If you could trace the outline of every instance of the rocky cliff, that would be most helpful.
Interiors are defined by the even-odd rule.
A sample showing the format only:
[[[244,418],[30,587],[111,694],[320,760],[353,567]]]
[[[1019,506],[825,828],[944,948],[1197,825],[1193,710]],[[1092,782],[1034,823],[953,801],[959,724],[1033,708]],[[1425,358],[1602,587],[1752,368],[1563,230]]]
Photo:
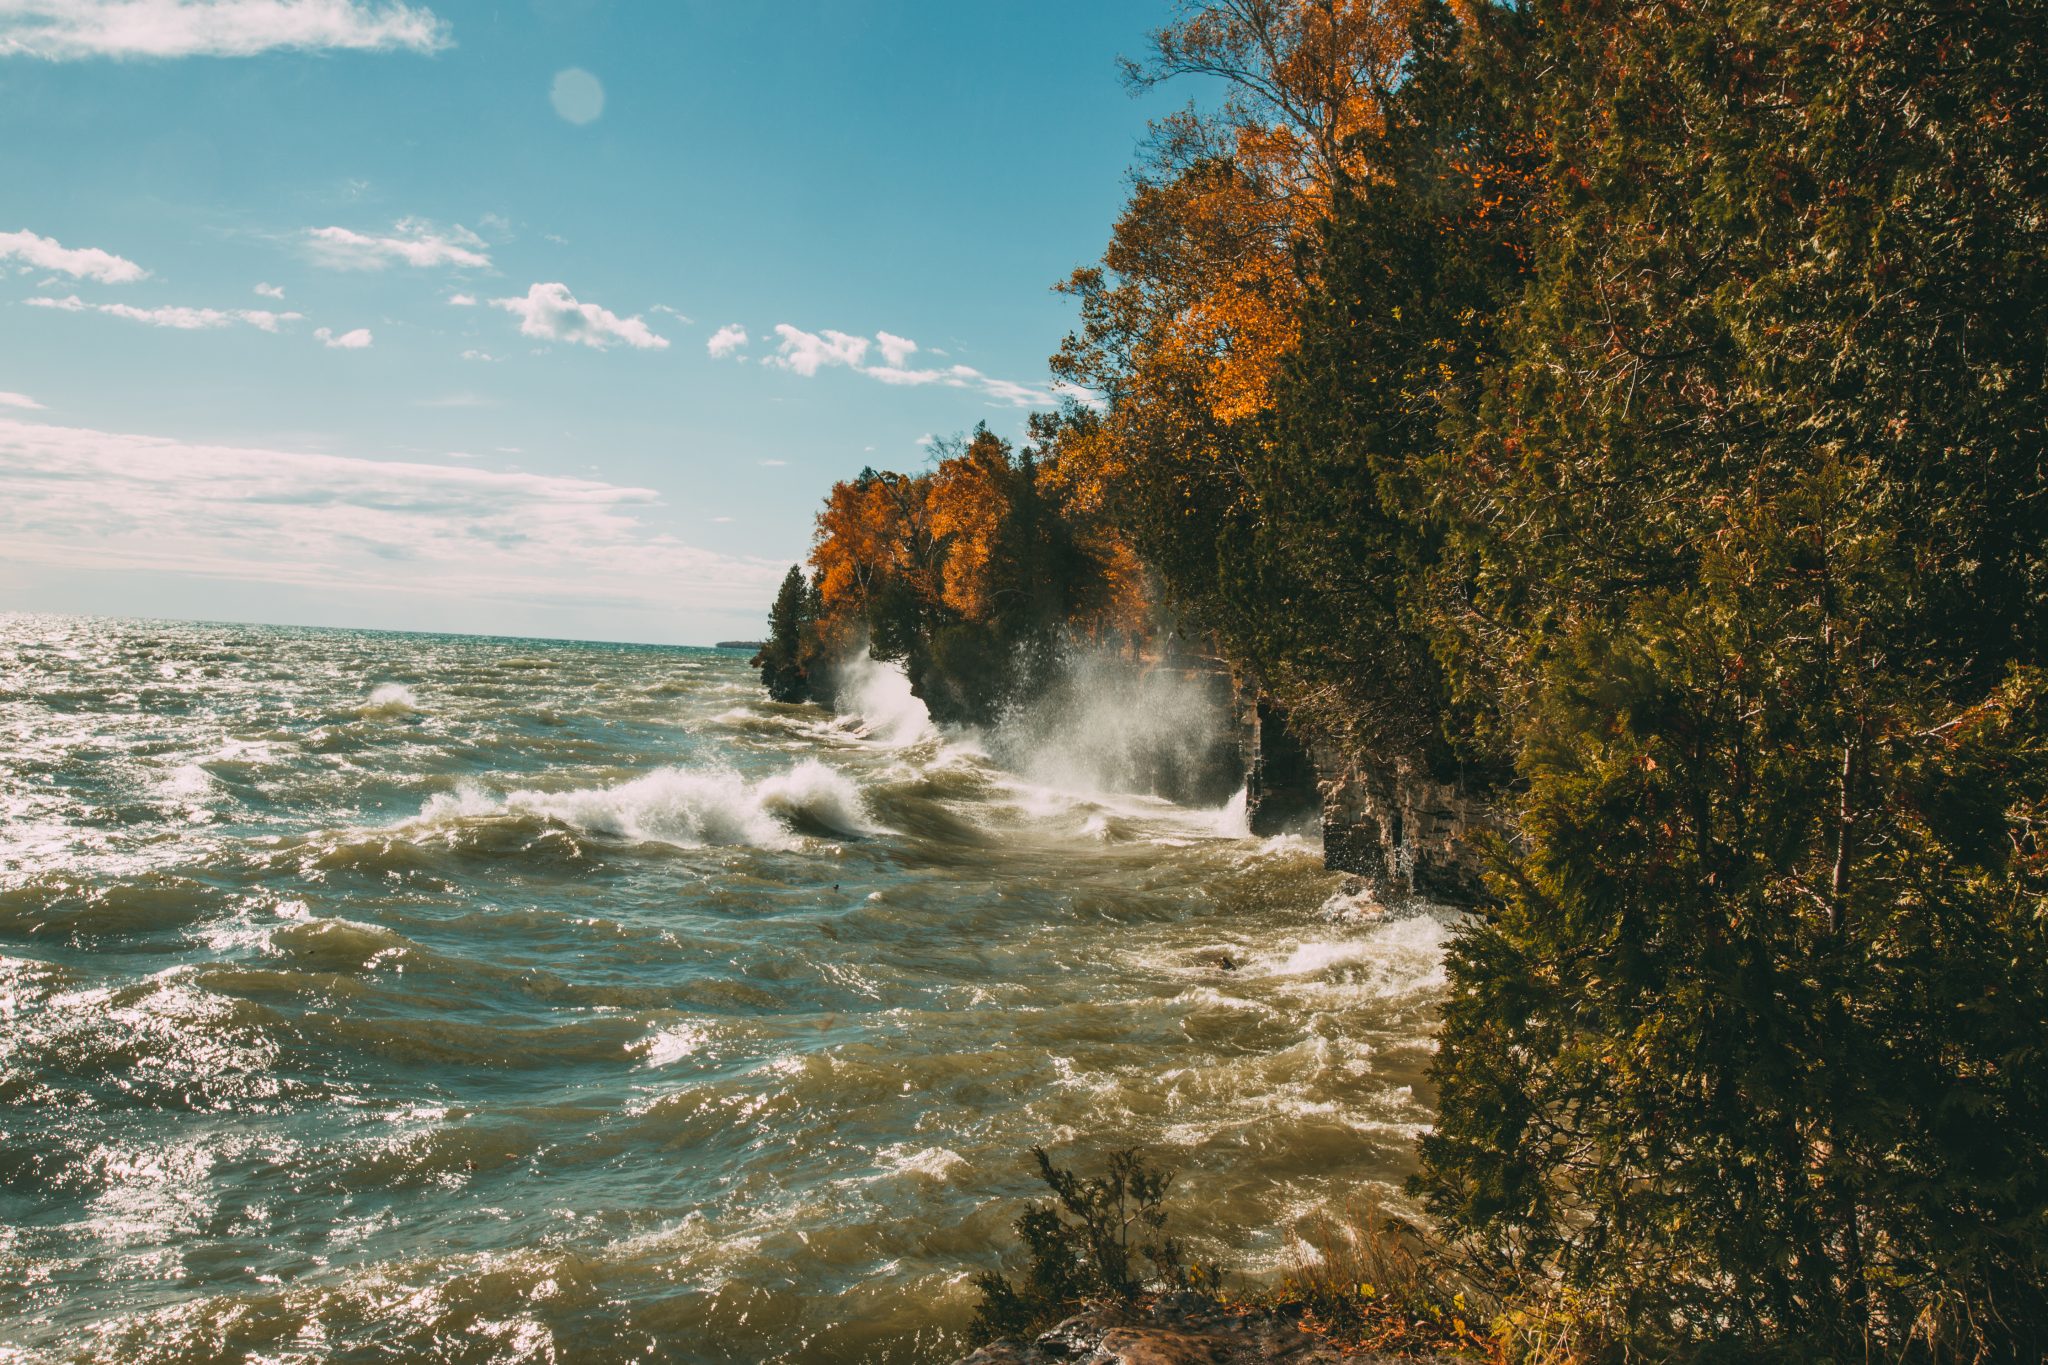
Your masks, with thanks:
[[[1332,745],[1305,743],[1290,730],[1284,713],[1253,682],[1239,679],[1237,711],[1246,778],[1248,821],[1253,834],[1269,835],[1320,826],[1327,867],[1359,875],[1380,896],[1420,895],[1455,904],[1469,904],[1483,895],[1481,834],[1501,829],[1498,805],[1490,792],[1433,777],[1406,760],[1379,761],[1348,754]]]

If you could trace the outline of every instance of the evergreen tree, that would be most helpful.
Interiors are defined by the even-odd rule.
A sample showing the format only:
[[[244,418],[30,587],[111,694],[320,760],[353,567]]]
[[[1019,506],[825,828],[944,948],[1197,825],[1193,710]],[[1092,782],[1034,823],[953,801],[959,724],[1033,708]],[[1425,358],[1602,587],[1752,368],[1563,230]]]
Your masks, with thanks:
[[[806,660],[807,649],[806,632],[815,616],[815,588],[807,584],[801,567],[793,565],[785,576],[769,614],[769,638],[750,662],[761,672],[762,683],[772,699],[779,702],[795,702],[811,699],[812,687]]]
[[[2048,904],[2038,823],[2048,771],[2040,698],[2048,535],[2043,476],[2048,29],[2040,5],[1862,7],[1724,2],[1653,8],[1598,1],[1533,7],[1531,135],[1549,150],[1527,291],[1502,321],[1503,346],[1468,446],[1447,478],[1454,544],[1472,563],[1470,609],[1438,622],[1451,673],[1492,686],[1525,789],[1496,907],[1457,944],[1438,1069],[1442,1111],[1419,1184],[1438,1214],[1531,1286],[1561,1287],[1626,1342],[1731,1357],[2039,1360],[2048,1342],[2048,1087],[2036,1040],[2048,1010]]]

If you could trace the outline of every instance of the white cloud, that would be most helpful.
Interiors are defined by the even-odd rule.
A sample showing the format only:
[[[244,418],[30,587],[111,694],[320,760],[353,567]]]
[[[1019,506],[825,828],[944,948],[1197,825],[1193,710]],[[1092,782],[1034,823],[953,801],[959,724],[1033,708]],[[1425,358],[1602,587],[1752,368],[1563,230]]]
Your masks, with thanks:
[[[788,463],[786,460],[769,458],[771,459],[763,459],[758,462],[761,467],[768,468],[776,468],[785,467]]]
[[[254,288],[254,292],[260,296],[281,300],[285,297],[285,291],[283,287],[265,283],[258,283]]]
[[[1051,407],[1056,405],[1058,396],[1055,392],[989,376],[972,367],[957,364],[943,369],[922,370],[887,367],[870,367],[862,372],[883,383],[912,386],[934,384],[944,387],[977,391],[996,402],[1015,407]]]
[[[91,279],[104,283],[128,283],[146,278],[149,272],[134,262],[97,248],[65,248],[55,240],[25,230],[0,234],[0,260],[16,258],[35,268],[58,271],[76,278]],[[0,0],[0,15],[4,15],[5,7],[11,0]]]
[[[707,353],[714,359],[726,358],[747,346],[751,340],[747,330],[738,324],[729,324],[719,328],[707,341]]]
[[[810,333],[787,324],[777,324],[774,330],[778,340],[778,354],[763,362],[771,366],[787,369],[804,377],[814,376],[822,367],[837,366],[859,367],[864,359],[870,342],[865,338],[828,329],[821,334]]]
[[[498,358],[480,349],[466,349],[461,354],[461,358],[466,360],[489,363],[495,362]]]
[[[451,306],[464,307],[473,307],[478,305],[477,297],[464,293],[458,293],[451,296],[448,301]]]
[[[566,121],[579,126],[590,124],[602,114],[605,102],[605,91],[600,80],[586,70],[571,67],[556,73],[550,88],[550,100],[557,114]]]
[[[402,462],[214,445],[0,419],[0,557],[71,572],[83,568],[185,574],[275,584],[553,605],[616,605],[670,609],[679,597],[752,608],[765,598],[786,566],[691,547],[657,525],[660,498],[653,490],[576,477],[494,470],[473,464]]]
[[[373,335],[368,329],[359,328],[337,335],[327,327],[317,328],[314,334],[326,347],[333,349],[367,349],[373,345]]]
[[[876,335],[886,366],[892,368],[901,368],[909,357],[920,349],[916,343],[909,339],[893,335],[885,331],[878,331]]]
[[[492,264],[481,237],[458,224],[444,230],[421,219],[405,218],[394,225],[394,235],[371,235],[336,226],[307,229],[308,250],[316,263],[335,269],[379,270],[395,261],[417,268],[452,266],[464,268],[487,268]]]
[[[674,318],[680,323],[687,325],[693,324],[693,318],[674,308],[664,304],[655,304],[649,310],[650,312],[666,314]]]
[[[14,392],[0,391],[0,406],[34,410],[42,410],[45,406],[26,395]]]
[[[882,383],[900,387],[936,386],[975,391],[1003,405],[1018,407],[1052,407],[1058,402],[1059,391],[1038,388],[990,376],[972,367],[958,364],[941,368],[911,368],[904,363],[920,349],[914,341],[884,331],[874,334],[884,363],[875,365],[865,364],[869,343],[866,338],[829,330],[817,335],[783,323],[774,329],[779,341],[779,352],[764,363],[811,378],[825,367],[842,366]]]
[[[197,308],[181,306],[163,306],[145,309],[125,304],[89,304],[75,295],[61,297],[35,296],[21,301],[27,306],[70,312],[96,312],[158,327],[179,330],[207,330],[225,328],[239,322],[272,334],[278,332],[282,323],[301,320],[304,315],[297,312],[275,312],[267,310]]]
[[[533,283],[525,297],[493,299],[492,304],[520,317],[520,334],[555,341],[573,342],[602,350],[617,341],[639,349],[664,349],[671,343],[650,330],[640,317],[623,318],[598,305],[578,302],[563,283]]]
[[[54,61],[93,58],[169,58],[191,56],[248,56],[276,49],[435,52],[449,45],[448,26],[427,8],[401,0],[0,0],[0,56],[25,55]]]

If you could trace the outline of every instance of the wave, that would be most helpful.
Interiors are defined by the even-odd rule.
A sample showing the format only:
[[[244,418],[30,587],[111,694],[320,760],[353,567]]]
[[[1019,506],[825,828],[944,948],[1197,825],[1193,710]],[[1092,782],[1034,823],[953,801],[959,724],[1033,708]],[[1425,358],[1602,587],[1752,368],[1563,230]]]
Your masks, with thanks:
[[[384,683],[373,688],[368,698],[358,709],[358,714],[367,717],[396,717],[417,713],[420,709],[416,696],[408,685],[396,683]]]
[[[877,661],[861,651],[837,666],[834,689],[837,703],[853,731],[860,737],[899,747],[936,739],[939,734],[928,709],[913,691],[902,663],[895,661]]]
[[[554,792],[516,790],[495,798],[473,784],[433,796],[408,826],[434,827],[515,815],[561,824],[584,834],[636,843],[661,843],[677,847],[738,846],[779,849],[798,848],[797,836],[860,837],[881,832],[870,822],[861,791],[850,778],[813,759],[782,773],[752,782],[733,771],[662,768],[614,786]]]

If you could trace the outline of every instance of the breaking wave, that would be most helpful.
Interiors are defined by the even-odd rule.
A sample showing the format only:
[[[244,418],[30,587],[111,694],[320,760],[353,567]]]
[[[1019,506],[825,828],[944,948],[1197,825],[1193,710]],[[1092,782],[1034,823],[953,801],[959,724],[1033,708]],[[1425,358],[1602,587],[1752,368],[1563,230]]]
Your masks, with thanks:
[[[782,849],[799,847],[799,836],[860,837],[880,832],[870,820],[859,787],[847,777],[812,758],[782,773],[751,782],[731,770],[696,771],[668,766],[613,786],[553,792],[518,789],[496,797],[473,783],[433,796],[408,826],[430,828],[513,815],[557,823],[589,835],[636,843],[662,843],[678,847],[735,846]]]
[[[894,746],[904,746],[937,738],[937,731],[927,707],[914,693],[901,662],[875,660],[862,651],[836,667],[836,692],[839,708],[860,736]]]

